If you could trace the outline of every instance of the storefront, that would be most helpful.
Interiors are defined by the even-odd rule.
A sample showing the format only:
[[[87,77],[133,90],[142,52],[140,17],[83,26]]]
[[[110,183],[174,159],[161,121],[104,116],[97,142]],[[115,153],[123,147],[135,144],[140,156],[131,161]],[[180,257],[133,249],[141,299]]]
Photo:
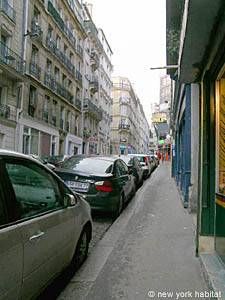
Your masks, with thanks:
[[[217,120],[216,125],[217,123],[216,130],[216,195],[215,199],[216,205],[216,210],[215,217],[216,215],[215,228],[215,249],[223,261],[225,262],[225,72],[220,79],[217,87],[218,91],[216,103],[216,114]]]

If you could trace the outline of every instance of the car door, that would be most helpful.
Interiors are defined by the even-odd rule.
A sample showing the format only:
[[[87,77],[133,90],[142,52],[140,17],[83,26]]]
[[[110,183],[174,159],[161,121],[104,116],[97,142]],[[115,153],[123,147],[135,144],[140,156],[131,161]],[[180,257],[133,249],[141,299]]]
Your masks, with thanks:
[[[8,184],[5,178],[5,173],[3,173],[3,165],[0,159],[0,179],[1,177],[0,186],[0,299],[10,299],[14,300],[19,298],[22,282],[23,260],[23,246],[20,231],[15,223],[12,221],[11,216],[10,207],[12,207],[10,200],[10,192],[8,189]]]
[[[46,284],[50,280],[66,266],[71,260],[76,242],[74,238],[79,236],[77,224],[79,217],[75,215],[73,207],[67,208],[64,206],[63,199],[57,180],[50,172],[40,165],[28,160],[6,160],[5,165],[15,194],[15,198],[20,208],[19,210],[18,227],[21,233],[24,250],[23,278],[21,299],[28,299],[38,294]]]

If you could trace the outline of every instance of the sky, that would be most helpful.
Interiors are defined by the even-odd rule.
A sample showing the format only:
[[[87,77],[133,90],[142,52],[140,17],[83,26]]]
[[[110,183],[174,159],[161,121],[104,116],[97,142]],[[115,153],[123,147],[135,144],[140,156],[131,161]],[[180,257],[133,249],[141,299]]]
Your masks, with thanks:
[[[96,26],[102,28],[113,52],[112,61],[114,69],[112,76],[122,76],[126,77],[130,80],[133,87],[143,106],[147,119],[150,120],[151,103],[159,102],[159,76],[166,74],[166,70],[159,70],[151,71],[149,67],[158,67],[166,65],[166,12],[166,0],[141,0],[137,1],[133,0],[88,0],[87,2],[93,4],[92,15],[93,20]]]

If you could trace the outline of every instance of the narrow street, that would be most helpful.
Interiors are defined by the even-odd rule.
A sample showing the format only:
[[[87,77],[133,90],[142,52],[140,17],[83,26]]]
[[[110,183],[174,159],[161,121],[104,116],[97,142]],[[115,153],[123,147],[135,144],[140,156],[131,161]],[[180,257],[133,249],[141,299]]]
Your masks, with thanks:
[[[58,298],[59,300],[68,299],[102,299],[106,300],[113,299],[127,299],[131,300],[142,299],[197,299],[200,293],[208,293],[208,288],[203,278],[199,261],[195,256],[193,217],[183,208],[174,182],[170,175],[170,163],[161,164],[145,183],[119,218],[109,229],[90,254],[87,261],[80,270],[73,278]],[[210,299],[205,296],[201,299]]]

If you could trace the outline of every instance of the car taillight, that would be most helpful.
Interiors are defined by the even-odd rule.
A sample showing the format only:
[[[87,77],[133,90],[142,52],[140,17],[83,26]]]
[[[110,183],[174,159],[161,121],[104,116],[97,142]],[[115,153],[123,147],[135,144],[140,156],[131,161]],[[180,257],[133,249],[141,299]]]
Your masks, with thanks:
[[[95,184],[96,190],[104,192],[111,192],[113,191],[112,184],[110,181],[97,181],[99,182],[95,182]]]

